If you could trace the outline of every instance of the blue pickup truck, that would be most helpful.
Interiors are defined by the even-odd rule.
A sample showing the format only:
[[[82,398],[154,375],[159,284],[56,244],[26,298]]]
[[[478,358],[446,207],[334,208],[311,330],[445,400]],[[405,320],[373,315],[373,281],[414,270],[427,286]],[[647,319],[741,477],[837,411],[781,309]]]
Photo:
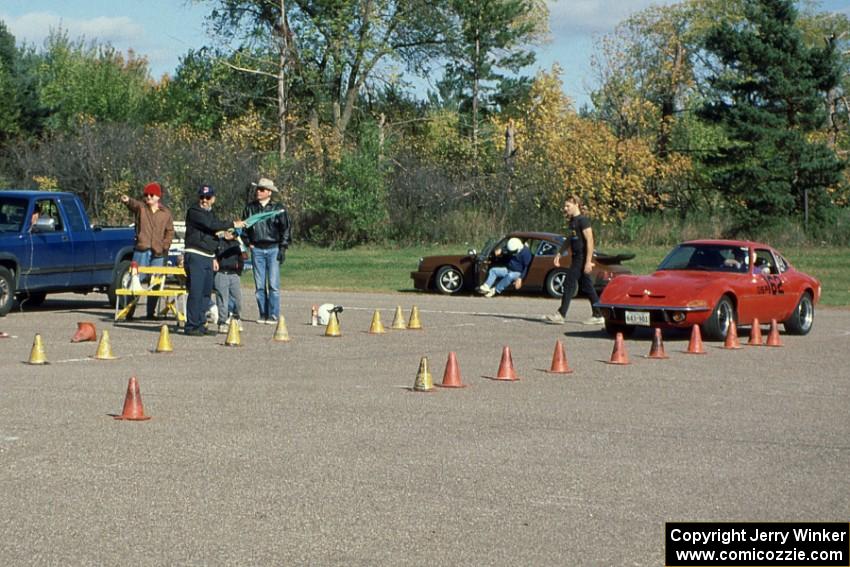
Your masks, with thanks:
[[[21,191],[1,190],[0,195],[0,316],[7,315],[17,298],[24,306],[41,304],[47,294],[70,292],[86,293],[94,291],[107,293],[110,304],[114,303],[113,289],[122,287],[128,271],[134,244],[134,228],[101,228],[92,226],[81,201],[75,194],[65,192]]]

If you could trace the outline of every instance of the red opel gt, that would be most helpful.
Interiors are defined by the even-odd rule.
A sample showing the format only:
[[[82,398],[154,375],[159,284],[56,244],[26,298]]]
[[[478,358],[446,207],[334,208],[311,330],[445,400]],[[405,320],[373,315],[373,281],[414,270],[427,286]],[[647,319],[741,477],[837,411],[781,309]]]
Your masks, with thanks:
[[[762,324],[774,319],[783,324],[787,333],[806,335],[813,327],[814,305],[820,300],[821,286],[817,279],[797,270],[776,250],[764,244],[750,241],[724,240],[699,240],[686,242],[675,247],[665,258],[654,273],[648,276],[621,276],[611,281],[602,293],[598,306],[602,312],[608,333],[624,332],[628,334],[638,327],[690,328],[695,324],[700,325],[703,336],[719,341],[725,337],[731,320],[743,326],[751,325],[756,317]]]

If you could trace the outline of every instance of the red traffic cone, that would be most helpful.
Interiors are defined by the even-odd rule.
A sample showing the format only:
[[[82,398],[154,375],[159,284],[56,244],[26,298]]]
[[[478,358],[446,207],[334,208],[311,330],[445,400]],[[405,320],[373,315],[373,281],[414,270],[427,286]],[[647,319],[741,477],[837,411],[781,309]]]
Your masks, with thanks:
[[[112,416],[118,420],[125,420],[138,421],[149,420],[150,416],[145,416],[141,398],[139,386],[134,375],[129,381],[122,413],[120,416]]]
[[[503,353],[497,373],[496,377],[490,377],[491,379],[503,381],[517,381],[519,379],[514,369],[510,349],[507,345],[503,349]]]
[[[558,339],[554,349],[551,367],[545,372],[556,374],[570,374],[574,372],[574,370],[570,368],[568,362],[562,342]]]
[[[462,383],[461,376],[455,352],[450,352],[447,361],[442,381],[442,383],[437,386],[445,388],[463,388],[468,385]]]
[[[758,319],[754,318],[752,323],[750,335],[747,344],[749,346],[762,346],[762,336],[760,324]]]
[[[701,334],[699,326],[695,324],[692,328],[692,331],[689,343],[688,348],[685,352],[688,354],[700,354],[702,355],[707,354],[704,348],[703,343],[701,338]]]
[[[70,341],[75,343],[80,342],[95,341],[97,336],[95,325],[90,322],[77,322],[78,329]]]
[[[654,335],[650,351],[646,358],[653,359],[668,359],[669,357],[666,353],[663,343],[661,328],[655,328]]]
[[[617,332],[615,338],[614,346],[610,360],[606,362],[607,364],[624,365],[630,364],[624,343],[623,332]]]
[[[775,319],[771,319],[771,324],[769,334],[765,346],[778,347],[783,346],[779,334],[777,320]]]
[[[729,328],[728,328],[724,343],[724,349],[738,349],[742,348],[740,344],[735,321],[732,319],[729,324]]]

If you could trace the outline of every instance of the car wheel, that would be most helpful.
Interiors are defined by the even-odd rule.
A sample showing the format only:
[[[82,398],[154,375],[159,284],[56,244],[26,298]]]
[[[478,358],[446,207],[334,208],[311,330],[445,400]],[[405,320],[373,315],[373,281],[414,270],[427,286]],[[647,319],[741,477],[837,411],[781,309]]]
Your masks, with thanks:
[[[553,298],[561,298],[563,295],[563,289],[567,272],[562,270],[554,270],[548,274],[545,283],[545,289],[548,295]],[[576,285],[573,290],[572,298],[575,298],[578,294],[578,286]]]
[[[115,306],[116,299],[115,290],[129,287],[131,281],[130,268],[131,260],[125,260],[120,262],[113,276],[113,284],[107,292],[107,296],[110,306]],[[120,296],[121,300],[118,305],[119,309],[125,307],[130,300],[128,296]]]
[[[605,330],[608,335],[614,338],[618,332],[623,334],[624,338],[630,337],[635,331],[635,327],[631,325],[627,325],[619,323],[615,323],[611,322],[606,319],[605,324]]]
[[[0,316],[4,316],[11,310],[14,300],[15,285],[12,273],[7,267],[0,266]]]
[[[458,292],[463,286],[464,280],[463,275],[455,266],[443,266],[437,271],[435,279],[435,287],[440,293],[447,294],[453,294]]]
[[[704,337],[709,340],[723,340],[730,326],[730,322],[737,319],[733,302],[728,296],[724,295],[720,299],[711,314],[709,318],[702,326],[702,333]]]
[[[791,316],[783,322],[786,331],[791,334],[800,335],[805,335],[809,333],[813,325],[814,315],[814,307],[811,294],[806,291],[801,297]]]

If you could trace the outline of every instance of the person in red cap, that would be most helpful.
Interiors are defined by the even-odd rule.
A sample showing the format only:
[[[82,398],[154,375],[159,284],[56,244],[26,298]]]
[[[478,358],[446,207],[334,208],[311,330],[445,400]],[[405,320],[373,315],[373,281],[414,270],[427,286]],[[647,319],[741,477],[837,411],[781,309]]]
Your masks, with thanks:
[[[133,260],[140,266],[164,266],[174,234],[173,218],[170,210],[161,204],[162,190],[160,185],[154,181],[144,186],[143,193],[144,203],[123,195],[119,199],[134,213],[135,219],[136,240],[133,256]],[[148,297],[146,306],[148,319],[155,319],[156,297]]]

